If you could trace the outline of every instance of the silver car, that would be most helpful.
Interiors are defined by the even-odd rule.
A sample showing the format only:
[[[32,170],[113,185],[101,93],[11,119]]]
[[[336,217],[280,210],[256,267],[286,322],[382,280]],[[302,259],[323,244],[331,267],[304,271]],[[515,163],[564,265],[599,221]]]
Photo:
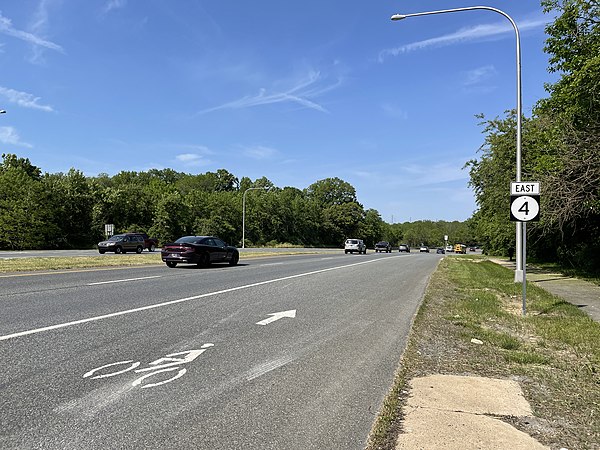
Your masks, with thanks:
[[[356,252],[364,254],[366,254],[367,250],[366,245],[361,239],[347,239],[345,242],[344,249],[346,254],[348,253],[352,253]]]

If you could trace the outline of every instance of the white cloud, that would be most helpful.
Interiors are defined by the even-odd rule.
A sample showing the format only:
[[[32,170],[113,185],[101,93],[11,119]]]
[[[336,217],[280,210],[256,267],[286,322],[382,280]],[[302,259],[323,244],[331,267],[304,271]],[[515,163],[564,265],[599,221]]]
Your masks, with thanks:
[[[12,24],[12,21],[8,18],[4,17],[0,11],[0,33],[11,36],[29,43],[35,46],[39,46],[64,53],[63,48],[59,45],[40,37],[33,33],[28,32],[16,29]],[[43,20],[43,16],[39,17]]]
[[[14,128],[9,126],[0,127],[0,142],[6,144],[18,146],[28,148],[33,148],[33,145],[21,141],[20,137]]]
[[[199,167],[208,165],[212,162],[204,157],[206,156],[196,153],[183,153],[185,154],[180,154],[175,157],[176,161],[182,163],[187,167]]]
[[[268,147],[262,146],[255,146],[253,147],[249,147],[244,149],[244,154],[249,157],[257,160],[268,159],[278,154],[277,150]]]
[[[497,73],[495,67],[492,65],[487,65],[465,72],[464,77],[463,85],[468,86],[472,86],[480,83],[491,78]]]
[[[408,44],[393,48],[382,50],[379,54],[378,60],[381,64],[388,56],[395,56],[432,47],[440,47],[487,38],[509,36],[514,35],[514,30],[509,22],[499,22],[494,24],[486,24],[463,28],[453,33]],[[535,18],[519,22],[517,26],[520,32],[528,30],[539,29],[545,27],[548,22],[548,18]]]
[[[0,86],[0,95],[4,96],[9,102],[14,103],[22,107],[41,110],[49,112],[53,112],[54,110],[51,106],[39,104],[40,97],[36,97],[31,94]]]
[[[248,96],[214,107],[199,112],[201,114],[224,109],[238,109],[276,103],[290,102],[298,104],[304,107],[327,113],[328,111],[321,105],[312,99],[336,88],[341,85],[341,79],[332,84],[324,85],[320,84],[322,77],[319,71],[311,71],[307,76],[291,88],[282,92],[275,92],[269,93],[266,88],[261,88],[257,94],[253,96]]]

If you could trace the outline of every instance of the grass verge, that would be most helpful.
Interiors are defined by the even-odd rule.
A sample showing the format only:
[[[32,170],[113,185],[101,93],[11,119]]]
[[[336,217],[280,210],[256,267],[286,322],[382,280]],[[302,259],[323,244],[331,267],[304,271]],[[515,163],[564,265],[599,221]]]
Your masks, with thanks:
[[[528,284],[527,317],[521,315],[521,284],[515,284],[513,272],[481,257],[449,257],[444,259],[431,279],[422,305],[416,317],[409,341],[393,386],[374,425],[367,449],[389,450],[394,448],[402,426],[402,408],[408,396],[408,381],[413,378],[433,374],[469,375],[518,380],[533,409],[535,418],[509,420],[512,425],[552,448],[587,449],[600,447],[600,326],[576,307],[532,284]],[[483,341],[483,345],[471,344],[472,337]]]
[[[109,254],[93,256],[73,257],[43,257],[0,259],[0,273],[39,271],[47,271],[77,269],[109,267],[121,267],[163,264],[160,253],[161,252],[153,253],[110,255]],[[240,256],[240,261],[255,258],[284,255],[304,255],[309,253],[295,251],[292,249],[288,252],[262,252],[242,253]]]

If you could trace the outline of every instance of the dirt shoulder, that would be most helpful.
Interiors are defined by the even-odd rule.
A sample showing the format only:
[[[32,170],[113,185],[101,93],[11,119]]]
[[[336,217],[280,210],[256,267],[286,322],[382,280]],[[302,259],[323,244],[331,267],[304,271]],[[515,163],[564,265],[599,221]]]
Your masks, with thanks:
[[[413,329],[393,386],[372,432],[367,449],[483,448],[488,449],[515,448],[587,449],[600,448],[600,395],[600,326],[578,308],[538,287],[528,276],[528,315],[521,317],[521,284],[515,285],[513,272],[489,260],[452,256],[444,259],[430,281],[423,304],[415,319]]]

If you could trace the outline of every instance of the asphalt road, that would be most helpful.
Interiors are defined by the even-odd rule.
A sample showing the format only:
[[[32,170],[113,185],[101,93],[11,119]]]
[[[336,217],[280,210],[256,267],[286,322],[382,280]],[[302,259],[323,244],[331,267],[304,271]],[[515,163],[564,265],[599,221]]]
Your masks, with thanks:
[[[90,449],[107,448],[284,449],[362,449],[381,403],[391,384],[414,315],[422,298],[427,281],[442,255],[430,254],[370,254],[364,255],[311,255],[253,260],[235,267],[219,266],[199,270],[194,266],[169,269],[163,266],[8,275],[0,276],[0,359],[0,448]],[[287,316],[270,315],[286,311]]]

